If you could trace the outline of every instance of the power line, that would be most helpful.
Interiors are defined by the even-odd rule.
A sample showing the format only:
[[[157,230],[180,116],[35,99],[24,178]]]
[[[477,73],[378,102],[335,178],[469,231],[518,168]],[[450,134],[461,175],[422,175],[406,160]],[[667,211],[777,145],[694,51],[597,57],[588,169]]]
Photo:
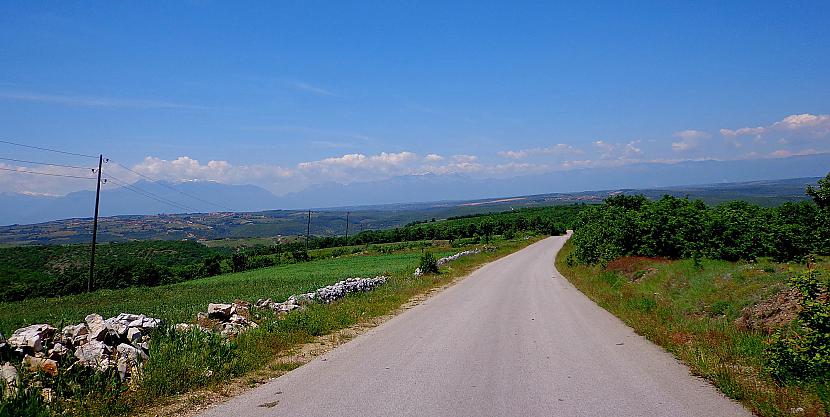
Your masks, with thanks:
[[[194,212],[198,210],[193,208],[166,198],[145,190],[133,185],[128,184],[124,181],[110,175],[108,175],[108,179],[130,191],[132,191],[136,193],[159,202],[181,209]]]
[[[228,211],[234,211],[226,206],[209,201],[182,191],[163,182],[161,182],[146,175],[138,172],[127,167],[117,162],[110,159],[110,161],[124,169],[137,175],[141,177],[164,187],[172,190],[178,193],[199,201],[215,206]]]
[[[1,168],[0,166],[0,170],[18,173],[31,174],[48,176],[59,177],[71,178],[80,179],[94,180],[96,178],[88,177],[84,177],[72,175],[49,173],[33,171],[19,169]]]
[[[196,211],[191,208],[161,197],[137,187],[116,180],[110,176],[109,180],[127,190],[133,192],[142,196],[170,206],[174,207],[178,209],[189,211]]]
[[[80,166],[51,163],[33,161],[14,159],[12,158],[0,157],[0,160],[23,163],[41,165],[60,167],[79,169],[92,170],[90,171],[95,172],[95,168],[91,167],[86,167]]]
[[[4,140],[0,140],[0,144],[1,143],[34,149],[70,155],[89,158],[97,159],[98,156],[84,154],[65,151],[36,146],[18,143]]]

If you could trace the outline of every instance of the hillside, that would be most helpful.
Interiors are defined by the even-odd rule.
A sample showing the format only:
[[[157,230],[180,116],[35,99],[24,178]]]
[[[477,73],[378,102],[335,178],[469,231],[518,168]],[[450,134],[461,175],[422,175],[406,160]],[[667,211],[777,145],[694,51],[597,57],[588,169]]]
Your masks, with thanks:
[[[339,235],[346,232],[345,212],[350,211],[349,228],[352,233],[400,226],[417,221],[508,210],[517,208],[579,203],[597,203],[609,196],[617,194],[643,194],[651,198],[658,198],[664,195],[701,199],[710,205],[732,200],[741,200],[765,206],[774,206],[785,202],[805,200],[804,190],[807,184],[815,184],[818,178],[804,178],[643,189],[615,189],[567,193],[557,193],[488,199],[392,204],[370,206],[366,205],[315,210],[312,216],[311,234],[321,236]],[[292,210],[271,210],[267,211],[237,213],[225,212],[183,214],[115,216],[101,218],[99,225],[99,242],[120,242],[132,240],[206,240],[304,235],[306,231],[307,212]],[[29,225],[0,226],[0,245],[85,243],[90,240],[91,218],[77,218]]]

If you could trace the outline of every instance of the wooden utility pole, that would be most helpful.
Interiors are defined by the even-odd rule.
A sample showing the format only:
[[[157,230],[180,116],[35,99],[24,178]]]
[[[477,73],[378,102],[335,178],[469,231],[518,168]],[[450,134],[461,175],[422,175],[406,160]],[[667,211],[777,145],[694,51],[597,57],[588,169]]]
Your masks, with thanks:
[[[349,225],[349,216],[350,212],[347,211],[346,215],[346,219],[345,238],[345,246],[348,246]]]
[[[311,215],[311,210],[309,210],[308,213],[307,227],[306,242],[306,252],[308,252],[309,246],[310,233]]]
[[[88,280],[87,292],[91,292],[91,283],[94,276],[96,243],[97,239],[97,228],[99,212],[100,193],[101,185],[103,155],[99,155],[99,162],[97,174],[97,182],[94,214],[91,253],[89,277]]]

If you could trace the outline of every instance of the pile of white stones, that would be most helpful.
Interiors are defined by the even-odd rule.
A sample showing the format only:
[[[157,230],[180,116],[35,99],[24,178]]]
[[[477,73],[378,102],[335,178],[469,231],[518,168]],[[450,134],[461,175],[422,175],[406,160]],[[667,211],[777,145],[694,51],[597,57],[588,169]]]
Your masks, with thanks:
[[[259,308],[268,309],[274,311],[279,314],[286,314],[291,311],[302,308],[305,306],[314,302],[330,303],[344,297],[350,293],[370,291],[387,282],[388,277],[384,276],[379,276],[372,278],[349,278],[331,285],[319,288],[316,291],[303,294],[290,296],[286,301],[281,303],[268,299],[260,299],[254,304]]]
[[[316,290],[313,300],[317,300],[327,304],[344,297],[350,293],[371,291],[378,286],[387,282],[387,276],[378,276],[374,278],[350,278],[325,287],[320,288]]]
[[[457,253],[456,254],[441,258],[436,261],[437,266],[439,267],[449,262],[454,261],[462,257],[481,253],[481,249],[474,249],[472,250],[468,250]],[[422,276],[424,274],[420,267],[415,270],[413,275],[416,277]]]
[[[226,338],[234,338],[240,333],[248,329],[259,327],[251,318],[249,310],[250,304],[241,300],[237,300],[230,304],[210,303],[206,312],[199,312],[196,316],[196,324],[180,323],[175,325],[174,330],[181,332],[185,332],[197,328],[205,332],[210,332],[217,333]]]
[[[69,365],[66,370],[76,366],[87,367],[101,372],[116,368],[123,381],[137,373],[148,358],[150,331],[161,325],[161,320],[141,315],[122,313],[106,320],[96,314],[87,315],[84,323],[66,326],[60,331],[47,324],[37,324],[18,329],[6,340],[0,333],[0,350],[8,350],[21,359],[21,366],[33,371],[41,371],[52,376],[58,375],[59,367]],[[174,331],[184,332],[196,329],[206,332],[217,333],[226,338],[233,338],[244,331],[259,326],[251,319],[249,303],[237,300],[229,304],[210,303],[206,312],[197,313],[195,324],[181,323],[171,326]],[[275,302],[270,299],[259,299],[255,307],[275,311],[281,316],[315,302],[329,303],[344,297],[350,293],[370,291],[387,282],[388,276],[379,276],[372,278],[351,278],[320,288],[313,292],[292,296],[282,303]],[[6,393],[11,393],[19,380],[16,367],[7,361],[0,366],[0,384],[6,383]]]
[[[472,249],[474,250],[469,250],[463,251],[447,257],[441,258],[437,260],[437,264],[439,267],[449,262],[454,261],[462,257],[481,253],[481,250],[477,249]]]
[[[83,323],[65,326],[59,333],[56,328],[46,324],[36,324],[18,329],[4,342],[0,334],[0,348],[9,347],[13,355],[21,358],[23,366],[32,371],[41,371],[53,376],[58,374],[60,365],[70,364],[67,369],[77,366],[88,367],[100,371],[116,368],[123,380],[135,373],[146,359],[149,348],[149,332],[160,324],[160,320],[136,314],[121,313],[117,316],[104,320],[102,316],[95,314],[88,315]],[[12,366],[8,363],[2,366],[4,379],[11,379]]]

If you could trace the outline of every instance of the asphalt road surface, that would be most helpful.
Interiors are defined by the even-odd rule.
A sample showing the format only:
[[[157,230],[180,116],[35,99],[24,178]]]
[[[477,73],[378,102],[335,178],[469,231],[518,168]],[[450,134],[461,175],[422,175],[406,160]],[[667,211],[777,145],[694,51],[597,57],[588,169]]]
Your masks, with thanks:
[[[726,398],[708,383],[690,375],[689,370],[666,352],[641,337],[575,289],[554,268],[554,257],[567,238],[551,237],[483,267],[464,280],[372,330],[293,371],[205,412],[204,416],[612,416],[673,416],[706,417],[752,416],[740,405]]]

